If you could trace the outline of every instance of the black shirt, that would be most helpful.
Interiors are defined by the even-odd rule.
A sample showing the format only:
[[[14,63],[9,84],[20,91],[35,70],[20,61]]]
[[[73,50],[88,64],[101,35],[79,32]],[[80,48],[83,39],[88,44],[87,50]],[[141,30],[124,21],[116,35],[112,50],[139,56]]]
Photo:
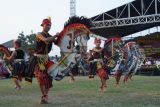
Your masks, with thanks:
[[[24,59],[24,55],[25,55],[23,50],[19,49],[17,49],[15,50],[17,55],[16,56],[14,59]]]
[[[52,42],[46,43],[44,41],[40,40],[36,40],[36,53],[39,54],[47,54],[51,51],[52,47]],[[48,33],[41,32],[40,34],[44,37],[47,38],[47,37],[51,37],[52,36]]]

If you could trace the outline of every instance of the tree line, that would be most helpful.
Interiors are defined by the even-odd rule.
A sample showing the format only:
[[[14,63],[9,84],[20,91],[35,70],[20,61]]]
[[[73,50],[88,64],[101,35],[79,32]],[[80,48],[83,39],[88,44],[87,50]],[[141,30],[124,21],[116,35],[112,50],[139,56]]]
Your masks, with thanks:
[[[29,48],[34,48],[35,46],[35,41],[36,33],[35,35],[32,31],[31,34],[25,35],[24,32],[22,32],[20,33],[19,34],[18,38],[21,42],[22,49],[26,52],[27,52]]]

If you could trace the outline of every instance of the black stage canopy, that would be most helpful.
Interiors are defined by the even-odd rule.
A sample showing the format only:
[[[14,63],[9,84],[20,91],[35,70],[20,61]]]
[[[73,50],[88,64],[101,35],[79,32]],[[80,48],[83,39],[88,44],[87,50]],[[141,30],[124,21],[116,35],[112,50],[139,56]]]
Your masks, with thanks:
[[[136,0],[134,1],[129,3],[116,8],[111,10],[95,16],[90,18],[91,20],[96,22],[106,20],[113,20],[118,18],[119,19],[127,18],[138,17],[150,15],[156,14],[160,14],[160,1],[158,0],[157,0],[157,4],[154,3],[155,1],[156,0]],[[120,35],[122,37],[135,33],[160,25],[160,22],[155,22],[153,23],[138,24],[132,25],[122,26],[108,27],[96,28],[92,29],[92,32],[101,36],[106,37],[112,37],[116,35]],[[130,4],[130,8],[128,10],[128,4]],[[156,8],[155,4],[156,5],[157,5],[157,10]],[[127,11],[131,10],[130,11],[130,12]],[[116,17],[119,16],[121,17]],[[143,1],[143,3],[141,2]],[[144,14],[141,14],[142,13]]]

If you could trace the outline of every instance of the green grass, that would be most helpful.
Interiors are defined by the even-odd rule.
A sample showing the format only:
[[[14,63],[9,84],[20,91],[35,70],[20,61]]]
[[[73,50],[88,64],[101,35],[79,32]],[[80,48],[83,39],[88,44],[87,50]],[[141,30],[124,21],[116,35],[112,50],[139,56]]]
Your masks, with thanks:
[[[93,80],[89,80],[88,77],[76,77],[76,82],[72,84],[70,83],[69,82],[69,78],[67,77],[63,79],[63,80],[59,82],[53,81],[54,86],[50,91],[49,96],[49,100],[50,104],[41,105],[39,104],[40,94],[41,96],[40,90],[37,84],[37,82],[35,79],[32,85],[26,85],[23,81],[22,84],[22,90],[16,90],[12,87],[14,87],[13,83],[10,79],[4,80],[0,80],[0,107],[160,107],[160,77],[144,76],[134,76],[132,81],[128,81],[130,82],[126,85],[122,83],[121,82],[120,87],[115,87],[114,84],[115,81],[114,78],[110,78],[110,80],[108,80],[108,88],[106,92],[105,93],[101,92],[98,91],[99,83],[99,78],[97,77]]]

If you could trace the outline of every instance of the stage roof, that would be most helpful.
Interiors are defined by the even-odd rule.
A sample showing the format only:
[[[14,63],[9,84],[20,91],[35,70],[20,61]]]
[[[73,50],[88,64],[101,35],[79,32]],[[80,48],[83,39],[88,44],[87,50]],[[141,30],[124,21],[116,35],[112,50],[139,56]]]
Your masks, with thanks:
[[[10,40],[4,43],[0,45],[2,45],[8,48],[13,48],[13,40]]]
[[[118,18],[121,19],[136,17],[140,17],[143,16],[152,15],[156,13],[156,14],[160,14],[160,3],[158,0],[157,3],[157,10],[155,4],[153,1],[155,0],[135,0],[135,1],[129,3],[116,8],[111,10],[95,16],[90,18],[92,21],[97,22],[104,20],[116,20],[117,18],[117,16],[121,16],[119,17]],[[160,25],[160,22],[154,22],[152,23],[135,24],[129,25],[120,26],[110,27],[106,27],[96,28],[92,29],[92,32],[98,35],[105,37],[112,37],[116,35],[120,35],[120,37],[122,37],[139,32],[153,27],[158,26]],[[131,6],[128,8],[129,4]],[[145,14],[145,15],[140,14],[142,13]],[[143,12],[142,10],[143,7]],[[130,9],[130,14],[129,12]],[[143,3],[141,2],[143,1]],[[117,11],[118,9],[118,13]]]

